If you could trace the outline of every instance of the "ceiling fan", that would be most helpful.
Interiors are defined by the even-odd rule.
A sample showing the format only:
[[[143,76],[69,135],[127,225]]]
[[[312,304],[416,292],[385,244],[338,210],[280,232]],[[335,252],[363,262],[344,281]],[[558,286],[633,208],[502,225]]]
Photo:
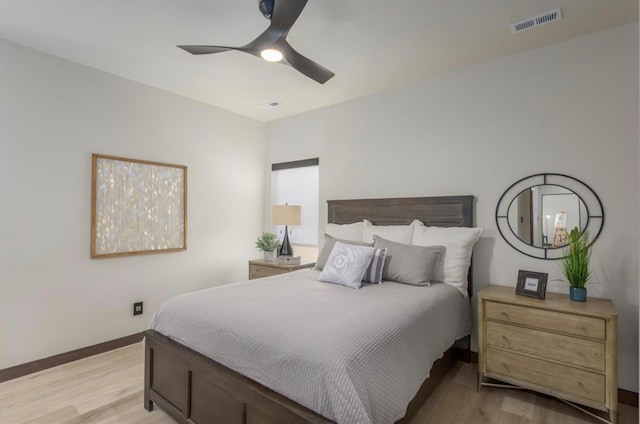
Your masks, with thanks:
[[[292,48],[286,40],[288,33],[304,8],[308,0],[259,0],[259,11],[271,22],[268,28],[254,40],[241,47],[190,45],[176,46],[194,55],[218,53],[230,50],[235,50],[245,52],[272,62],[280,62],[288,65],[321,84],[323,84],[335,75],[334,73],[324,67],[300,54]]]

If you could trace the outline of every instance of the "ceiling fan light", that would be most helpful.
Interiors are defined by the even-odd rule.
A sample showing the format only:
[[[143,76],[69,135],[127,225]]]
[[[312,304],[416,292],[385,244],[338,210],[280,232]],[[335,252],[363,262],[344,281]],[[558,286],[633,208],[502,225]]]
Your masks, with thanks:
[[[266,49],[261,51],[261,57],[265,60],[271,62],[278,62],[282,60],[283,59],[283,55],[280,51],[273,49]]]

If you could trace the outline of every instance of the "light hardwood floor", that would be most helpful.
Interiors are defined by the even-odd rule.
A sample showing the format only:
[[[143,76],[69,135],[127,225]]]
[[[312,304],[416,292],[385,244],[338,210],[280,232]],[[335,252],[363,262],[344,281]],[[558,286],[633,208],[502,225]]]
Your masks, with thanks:
[[[143,408],[143,347],[141,343],[64,365],[0,384],[0,424],[79,424],[84,423],[107,424],[124,423],[171,424],[176,423],[157,407],[151,414]],[[410,424],[468,424],[481,423],[504,424],[595,424],[600,422],[587,416],[557,400],[525,391],[485,388],[479,394],[476,390],[476,365],[459,363],[449,374]],[[625,405],[620,405],[620,423],[638,423],[638,409]]]

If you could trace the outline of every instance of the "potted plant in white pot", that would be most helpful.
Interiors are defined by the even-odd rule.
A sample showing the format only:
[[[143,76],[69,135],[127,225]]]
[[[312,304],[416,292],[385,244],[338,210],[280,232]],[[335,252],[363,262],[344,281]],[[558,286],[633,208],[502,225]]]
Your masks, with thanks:
[[[276,251],[279,247],[279,243],[276,234],[268,232],[263,232],[261,236],[259,236],[256,242],[256,246],[259,250],[264,252],[264,261],[274,261],[276,257]]]
[[[568,244],[565,250],[565,256],[561,262],[561,268],[570,286],[570,299],[574,301],[585,302],[587,298],[587,290],[585,286],[589,281],[591,274],[590,266],[591,250],[593,243],[588,232],[582,232],[576,227],[569,232],[568,240]]]

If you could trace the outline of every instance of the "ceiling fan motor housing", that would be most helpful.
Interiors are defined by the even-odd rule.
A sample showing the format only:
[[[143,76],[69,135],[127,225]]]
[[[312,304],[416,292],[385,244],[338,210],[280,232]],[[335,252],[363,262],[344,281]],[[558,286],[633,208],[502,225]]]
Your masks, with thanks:
[[[269,20],[271,20],[273,13],[275,0],[259,0],[259,9],[262,14]]]

